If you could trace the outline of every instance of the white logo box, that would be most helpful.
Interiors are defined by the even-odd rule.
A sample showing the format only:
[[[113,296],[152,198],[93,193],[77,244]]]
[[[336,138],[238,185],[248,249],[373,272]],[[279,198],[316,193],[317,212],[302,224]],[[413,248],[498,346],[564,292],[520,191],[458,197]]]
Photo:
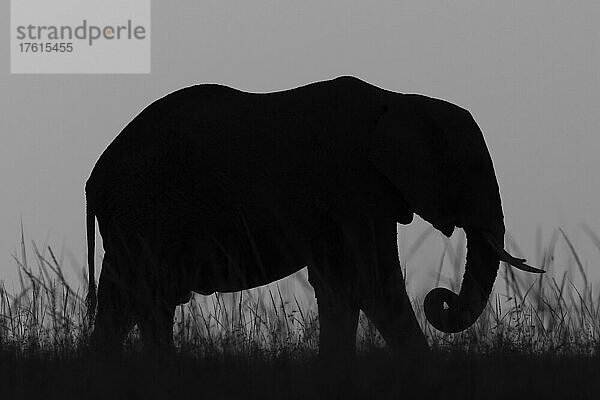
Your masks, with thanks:
[[[150,34],[151,12],[150,0],[11,0],[11,73],[28,73],[32,74],[51,73],[151,73],[151,38]]]

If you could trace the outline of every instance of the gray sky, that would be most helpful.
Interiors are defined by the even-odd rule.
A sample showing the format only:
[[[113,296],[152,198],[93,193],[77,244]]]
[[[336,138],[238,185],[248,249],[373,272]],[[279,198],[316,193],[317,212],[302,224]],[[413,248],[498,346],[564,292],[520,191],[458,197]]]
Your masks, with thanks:
[[[584,221],[600,234],[599,206],[600,202],[600,131],[600,63],[600,2],[531,1],[379,1],[190,1],[152,2],[152,75],[9,75],[9,1],[3,1],[0,7],[0,25],[5,33],[0,39],[0,111],[0,184],[2,189],[0,213],[0,279],[14,283],[16,267],[10,256],[18,247],[21,216],[27,237],[65,251],[67,264],[84,265],[85,243],[83,186],[98,156],[119,132],[145,105],[179,87],[213,81],[249,91],[274,91],[346,74],[354,75],[386,89],[424,94],[449,100],[470,110],[483,131],[496,168],[508,228],[531,260],[535,261],[535,231],[540,226],[545,243],[554,229],[561,226],[570,234],[594,278],[600,279],[595,262],[600,255],[579,228]],[[423,280],[423,287],[431,288],[435,282],[428,278],[442,250],[438,236],[408,264],[409,274]],[[400,232],[401,247],[405,250],[426,225],[420,222]]]

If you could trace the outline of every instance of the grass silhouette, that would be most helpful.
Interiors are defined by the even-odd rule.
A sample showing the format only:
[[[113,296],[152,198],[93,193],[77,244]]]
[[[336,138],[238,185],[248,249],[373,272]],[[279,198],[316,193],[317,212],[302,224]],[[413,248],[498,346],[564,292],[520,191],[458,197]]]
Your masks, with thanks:
[[[433,329],[426,321],[419,298],[414,299],[413,306],[432,350],[430,355],[409,365],[407,360],[393,358],[385,349],[383,341],[372,324],[361,314],[357,343],[358,350],[355,364],[347,367],[342,387],[332,388],[323,378],[325,372],[317,357],[319,327],[315,303],[307,304],[295,293],[276,284],[238,293],[194,296],[190,302],[177,308],[173,331],[177,350],[174,354],[157,358],[142,351],[137,330],[132,331],[127,338],[122,355],[102,357],[88,352],[87,343],[90,331],[82,290],[70,286],[51,247],[40,249],[33,242],[28,253],[22,233],[20,254],[13,256],[19,270],[20,292],[12,294],[0,285],[0,398],[100,398],[147,399],[192,396],[203,398],[456,398],[597,398],[600,391],[600,297],[594,294],[581,259],[568,235],[559,228],[540,252],[541,267],[550,272],[533,278],[515,274],[502,263],[493,293],[483,314],[472,327],[458,334],[444,334]],[[455,246],[446,241],[437,271],[437,282],[457,290],[464,262],[464,243],[460,238]],[[568,251],[572,261],[560,277],[554,276],[555,252],[560,241]],[[408,258],[412,257],[431,234],[424,232],[410,248]],[[583,231],[600,251],[600,238],[585,225]],[[310,290],[303,274],[295,274],[297,284]],[[521,252],[509,235],[506,243],[518,256]],[[443,276],[445,261],[450,262],[452,277]],[[582,283],[578,288],[571,278],[576,276]]]

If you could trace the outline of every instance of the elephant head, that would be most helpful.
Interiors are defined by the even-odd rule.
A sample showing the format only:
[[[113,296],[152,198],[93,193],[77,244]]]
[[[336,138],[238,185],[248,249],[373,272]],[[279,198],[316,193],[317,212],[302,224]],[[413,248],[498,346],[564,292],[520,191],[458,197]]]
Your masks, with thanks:
[[[460,293],[456,294],[446,288],[437,288],[430,291],[424,300],[424,311],[429,322],[440,331],[451,333],[465,330],[475,322],[485,308],[496,277],[500,260],[525,271],[540,273],[544,271],[526,265],[525,260],[512,257],[503,249],[505,229],[499,191],[492,162],[481,131],[469,112],[448,102],[419,95],[391,95],[385,99],[381,114],[374,129],[369,157],[378,170],[387,177],[402,194],[413,211],[445,235],[450,237],[455,227],[464,228],[467,238],[467,260]]]

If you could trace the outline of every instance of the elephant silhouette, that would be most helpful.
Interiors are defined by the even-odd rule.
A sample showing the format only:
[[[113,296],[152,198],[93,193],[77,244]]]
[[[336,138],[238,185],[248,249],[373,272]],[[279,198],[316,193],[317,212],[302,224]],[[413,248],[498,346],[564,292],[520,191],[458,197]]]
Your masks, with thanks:
[[[468,111],[449,102],[415,94],[402,94],[382,89],[356,78],[346,76],[273,93],[249,93],[216,84],[203,84],[184,88],[155,101],[136,116],[101,154],[85,186],[89,271],[88,308],[96,320],[92,340],[99,345],[118,345],[136,322],[146,345],[171,346],[174,307],[190,299],[190,293],[234,292],[270,283],[306,267],[317,298],[320,329],[320,355],[335,358],[354,352],[359,309],[374,323],[392,351],[428,348],[406,292],[397,252],[397,223],[410,224],[415,213],[448,237],[457,226],[466,230],[468,249],[464,276],[459,295],[442,288],[433,289],[425,298],[424,308],[428,322],[443,332],[458,332],[474,324],[487,303],[501,260],[527,272],[543,273],[503,250],[505,229],[498,184],[482,132]],[[96,297],[94,258],[96,218],[103,240],[105,253]]]

